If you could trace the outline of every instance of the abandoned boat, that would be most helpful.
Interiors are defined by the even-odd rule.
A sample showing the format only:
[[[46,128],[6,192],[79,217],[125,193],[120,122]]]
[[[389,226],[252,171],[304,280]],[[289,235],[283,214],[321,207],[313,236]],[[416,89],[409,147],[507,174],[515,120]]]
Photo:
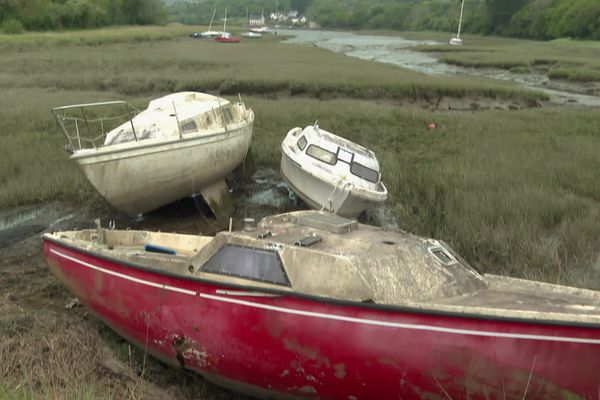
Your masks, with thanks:
[[[443,242],[366,225],[325,212],[301,211],[264,218],[259,224],[237,232],[225,231],[212,237],[156,232],[102,229],[60,232],[44,235],[44,257],[55,276],[97,316],[123,336],[165,362],[194,371],[219,384],[251,395],[275,398],[372,399],[420,399],[424,398],[519,399],[593,398],[597,395],[600,364],[600,292],[492,275],[480,275]]]
[[[356,217],[372,204],[384,202],[388,195],[387,189],[381,181],[381,175],[378,160],[373,152],[359,145],[320,128],[316,125],[308,126],[303,130],[298,127],[290,130],[282,143],[281,175],[291,189],[312,208],[329,211],[345,217]]]
[[[53,108],[53,113],[66,138],[71,160],[75,161],[97,191],[116,208],[133,215],[146,212],[187,196],[201,194],[213,210],[217,210],[222,194],[227,191],[224,178],[241,163],[248,152],[252,137],[254,113],[241,102],[232,103],[225,99],[197,92],[179,92],[150,101],[147,109],[140,112],[124,101],[84,104]],[[122,120],[126,121],[109,131],[110,124]],[[103,109],[112,113],[100,113]]]

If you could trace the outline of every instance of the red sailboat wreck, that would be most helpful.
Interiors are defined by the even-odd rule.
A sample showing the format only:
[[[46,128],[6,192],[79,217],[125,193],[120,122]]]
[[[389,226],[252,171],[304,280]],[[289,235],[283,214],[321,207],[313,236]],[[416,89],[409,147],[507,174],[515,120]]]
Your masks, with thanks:
[[[222,232],[213,237],[141,231],[95,229],[52,233],[44,235],[44,253],[51,270],[94,314],[127,339],[169,364],[196,371],[207,379],[237,391],[268,398],[374,399],[512,399],[597,398],[600,382],[600,292],[477,273],[445,243],[400,232],[390,232],[324,212],[302,211],[264,218],[255,226],[239,232]]]

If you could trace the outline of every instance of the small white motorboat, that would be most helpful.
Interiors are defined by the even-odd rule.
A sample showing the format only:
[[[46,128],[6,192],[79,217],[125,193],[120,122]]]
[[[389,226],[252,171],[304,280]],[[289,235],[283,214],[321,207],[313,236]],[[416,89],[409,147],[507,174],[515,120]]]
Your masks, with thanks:
[[[134,107],[123,101],[83,104],[54,108],[52,111],[67,140],[67,150],[71,153],[70,159],[76,162],[96,190],[113,206],[129,214],[141,214],[185,197],[200,194],[215,213],[219,214],[222,199],[227,192],[225,179],[245,158],[249,149],[252,137],[254,113],[241,102],[232,103],[225,99],[207,94],[194,92],[179,92],[150,101],[147,109],[139,113]],[[124,120],[126,121],[111,129],[110,127]]]
[[[329,211],[345,217],[356,217],[372,204],[384,202],[388,195],[387,189],[381,181],[381,175],[378,160],[373,152],[359,145],[319,128],[316,124],[303,129],[297,127],[289,131],[282,144],[281,173],[290,188],[312,208]]]

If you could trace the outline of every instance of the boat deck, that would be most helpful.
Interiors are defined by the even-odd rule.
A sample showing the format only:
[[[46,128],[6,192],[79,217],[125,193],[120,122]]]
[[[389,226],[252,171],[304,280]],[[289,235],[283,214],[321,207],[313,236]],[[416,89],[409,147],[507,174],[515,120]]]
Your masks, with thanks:
[[[582,317],[591,317],[595,320],[600,320],[600,293],[589,290],[537,282],[488,274],[484,276],[489,284],[488,288],[467,295],[454,298],[440,299],[437,303],[444,306],[457,306],[471,309],[494,310],[497,315],[518,311],[520,315],[532,318],[542,317],[547,318],[554,317],[561,320],[565,316],[571,316],[567,319]]]
[[[106,231],[105,244],[97,244],[97,231],[62,232],[45,236],[53,241],[103,257],[190,279],[197,278],[227,285],[235,285],[262,290],[293,293],[350,302],[362,302],[460,314],[547,321],[600,324],[600,292],[494,275],[479,275],[458,257],[445,264],[435,259],[434,252],[441,248],[446,251],[445,256],[455,256],[444,243],[419,237],[403,232],[388,232],[374,227],[366,226],[340,218],[339,232],[303,224],[289,217],[266,218],[253,231],[223,232],[214,237],[138,231]],[[210,271],[204,272],[202,268],[220,249],[229,245],[275,251],[290,282],[288,286]],[[146,251],[143,246],[149,243],[176,249],[176,254],[164,254]],[[299,246],[297,242],[318,236],[314,244]],[[311,220],[319,225],[324,220]]]

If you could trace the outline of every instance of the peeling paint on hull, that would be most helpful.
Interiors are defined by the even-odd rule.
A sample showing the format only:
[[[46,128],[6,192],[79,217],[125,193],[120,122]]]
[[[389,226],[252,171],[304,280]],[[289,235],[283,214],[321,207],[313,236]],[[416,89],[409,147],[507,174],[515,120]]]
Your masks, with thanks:
[[[232,389],[264,397],[281,398],[371,399],[523,398],[524,391],[530,399],[596,398],[600,363],[600,330],[592,327],[565,326],[377,309],[283,295],[275,297],[229,296],[222,293],[227,287],[218,283],[181,278],[135,268],[45,240],[44,253],[52,272],[96,315],[124,337],[170,364],[182,366]],[[468,332],[494,332],[498,335],[476,335]],[[436,329],[414,329],[409,326],[440,328]],[[574,340],[552,340],[552,337],[569,338]],[[99,283],[98,271],[105,271]]]

